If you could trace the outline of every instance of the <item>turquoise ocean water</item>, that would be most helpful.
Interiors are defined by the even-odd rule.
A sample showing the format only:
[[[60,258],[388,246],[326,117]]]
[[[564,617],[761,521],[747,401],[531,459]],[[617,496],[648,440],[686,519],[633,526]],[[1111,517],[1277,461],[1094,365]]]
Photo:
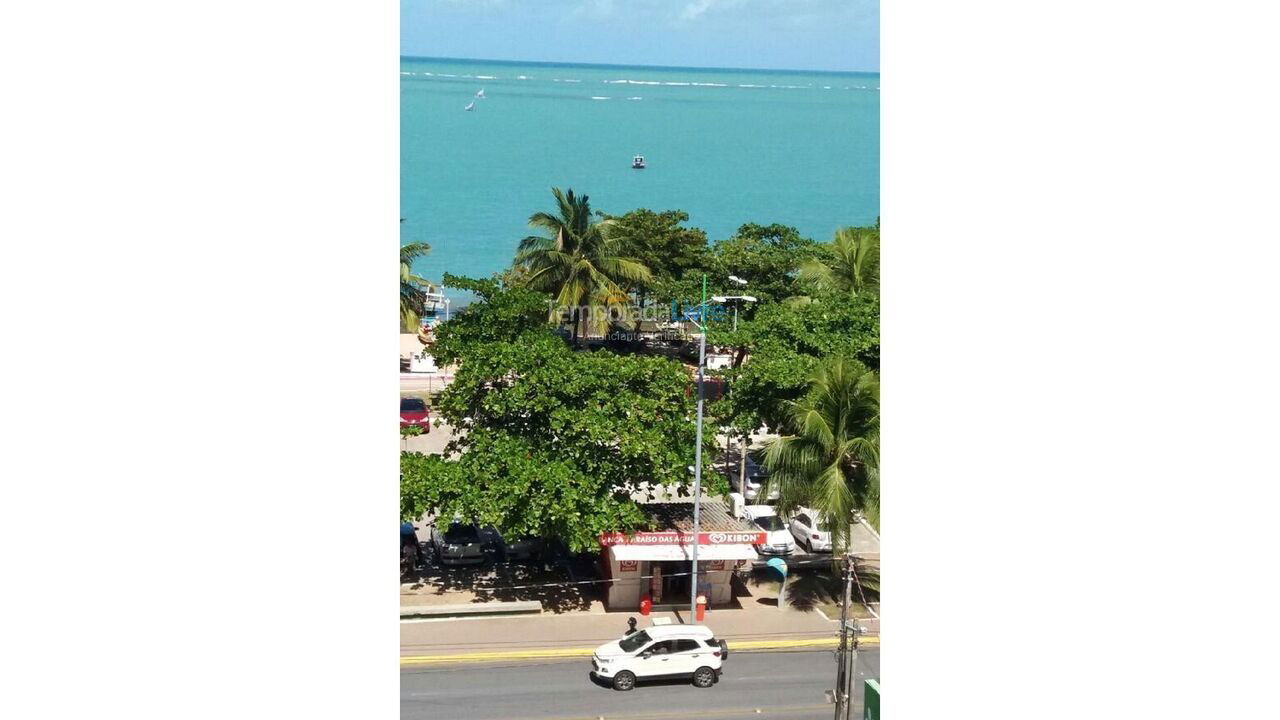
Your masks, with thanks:
[[[550,187],[557,186],[589,194],[593,208],[616,214],[640,207],[684,210],[712,241],[729,236],[745,222],[789,224],[815,240],[826,241],[839,225],[872,224],[879,214],[879,74],[640,67],[401,58],[401,242],[427,241],[434,250],[414,267],[418,273],[435,281],[445,272],[485,277],[508,266],[532,211],[553,209]],[[647,170],[630,169],[634,154],[646,156]]]

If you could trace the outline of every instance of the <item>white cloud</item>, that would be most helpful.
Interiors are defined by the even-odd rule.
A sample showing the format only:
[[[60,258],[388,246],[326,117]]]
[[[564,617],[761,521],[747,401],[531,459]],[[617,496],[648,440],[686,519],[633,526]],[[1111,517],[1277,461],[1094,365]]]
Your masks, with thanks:
[[[680,19],[685,20],[695,20],[717,4],[717,0],[695,0],[686,5],[680,15]],[[725,4],[722,1],[718,4]]]
[[[595,19],[607,19],[613,16],[615,9],[615,0],[588,0],[576,7],[570,15],[577,17],[585,17]]]

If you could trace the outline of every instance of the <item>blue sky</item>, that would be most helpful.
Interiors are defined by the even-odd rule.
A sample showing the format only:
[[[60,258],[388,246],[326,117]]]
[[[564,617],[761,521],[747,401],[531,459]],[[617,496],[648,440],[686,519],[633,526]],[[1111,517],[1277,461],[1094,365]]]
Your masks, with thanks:
[[[657,65],[869,71],[879,71],[879,0],[401,0],[401,55],[541,61]]]

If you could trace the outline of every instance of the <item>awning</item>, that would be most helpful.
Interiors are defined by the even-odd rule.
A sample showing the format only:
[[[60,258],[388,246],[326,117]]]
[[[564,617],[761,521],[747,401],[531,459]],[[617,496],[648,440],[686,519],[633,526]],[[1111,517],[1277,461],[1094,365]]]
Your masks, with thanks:
[[[691,561],[692,545],[614,545],[608,549],[617,560],[670,561]],[[698,545],[698,560],[755,560],[757,555],[752,546],[747,544],[716,544],[712,545]]]

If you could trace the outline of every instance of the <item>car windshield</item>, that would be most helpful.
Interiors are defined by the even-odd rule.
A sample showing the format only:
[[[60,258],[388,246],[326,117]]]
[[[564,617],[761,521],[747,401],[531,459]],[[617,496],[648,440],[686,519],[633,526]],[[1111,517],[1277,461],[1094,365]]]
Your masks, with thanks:
[[[446,542],[455,544],[462,543],[470,543],[478,541],[478,535],[475,527],[471,525],[455,524],[450,526],[444,536]]]
[[[780,518],[776,514],[755,519],[755,523],[766,531],[785,530],[785,526]]]
[[[641,631],[622,638],[619,642],[621,649],[628,653],[633,652],[648,644],[652,640],[645,631]]]
[[[426,412],[425,402],[421,399],[415,398],[401,398],[400,412]]]

